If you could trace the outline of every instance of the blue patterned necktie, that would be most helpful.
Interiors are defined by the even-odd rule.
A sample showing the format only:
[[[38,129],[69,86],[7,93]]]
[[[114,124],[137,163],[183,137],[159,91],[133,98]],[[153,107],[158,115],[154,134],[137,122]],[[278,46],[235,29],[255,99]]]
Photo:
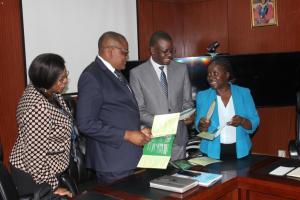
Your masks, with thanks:
[[[127,83],[122,74],[120,74],[122,73],[116,70],[114,72],[119,80],[122,84],[127,85]]]
[[[166,75],[163,70],[164,68],[164,66],[160,66],[159,68],[161,71],[160,78],[160,82],[163,92],[166,96],[167,98],[168,96],[168,85]]]
[[[127,81],[121,72],[117,70],[114,71],[114,72],[119,80],[123,85],[126,85],[130,92],[132,92],[130,87],[129,86],[128,82]]]

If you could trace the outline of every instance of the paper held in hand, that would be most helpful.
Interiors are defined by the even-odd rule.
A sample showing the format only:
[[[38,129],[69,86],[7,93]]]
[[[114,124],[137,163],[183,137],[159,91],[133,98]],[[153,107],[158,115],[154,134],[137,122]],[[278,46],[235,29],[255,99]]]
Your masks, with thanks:
[[[183,111],[180,113],[180,117],[179,120],[184,120],[190,117],[196,110],[195,108],[191,108],[187,109]]]
[[[204,139],[210,140],[214,140],[218,135],[214,133],[219,133],[218,128],[213,131],[211,132],[204,131],[200,132],[197,136]],[[210,120],[214,111],[215,106],[216,104],[216,100],[214,100],[211,104],[207,112],[206,117],[207,120]]]
[[[177,131],[177,129],[180,113],[171,113],[173,114],[169,114],[155,115],[154,118],[153,123],[151,131],[152,133],[152,137],[158,137],[170,135],[175,135]]]
[[[225,122],[225,124],[220,127],[219,127],[211,132],[204,131],[200,132],[197,136],[198,137],[209,140],[213,140],[218,137],[221,133],[221,130],[227,125]]]
[[[214,111],[215,105],[216,105],[216,101],[214,100],[211,104],[207,112],[206,117],[207,120],[211,120],[210,119]]]
[[[144,168],[149,168],[166,169],[172,154],[172,147],[175,136],[176,135],[179,118],[180,113],[172,113],[174,114],[155,115],[153,124],[152,129],[152,137],[151,141],[144,145],[143,154],[139,162],[137,167]]]

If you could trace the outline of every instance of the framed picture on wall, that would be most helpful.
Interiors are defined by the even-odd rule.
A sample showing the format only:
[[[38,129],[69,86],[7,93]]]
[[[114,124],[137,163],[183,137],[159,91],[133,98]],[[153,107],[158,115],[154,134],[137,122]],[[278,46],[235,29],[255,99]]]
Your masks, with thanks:
[[[252,27],[266,26],[273,25],[278,25],[277,12],[277,8],[276,1],[278,0],[251,0],[251,4],[252,22]]]

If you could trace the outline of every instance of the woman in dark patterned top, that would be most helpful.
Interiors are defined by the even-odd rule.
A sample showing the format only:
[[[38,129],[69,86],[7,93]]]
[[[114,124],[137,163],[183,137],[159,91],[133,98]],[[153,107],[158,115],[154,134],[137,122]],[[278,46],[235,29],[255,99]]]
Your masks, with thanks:
[[[13,147],[10,157],[10,161],[12,170],[12,176],[20,195],[31,194],[38,185],[42,183],[47,183],[53,187],[54,194],[72,196],[72,195],[67,189],[59,187],[58,175],[67,169],[69,162],[70,149],[71,141],[72,119],[70,112],[65,103],[61,95],[68,81],[68,74],[65,65],[64,59],[59,55],[47,53],[48,54],[42,54],[36,57],[31,64],[29,70],[29,76],[31,83],[26,88],[19,102],[17,110],[18,136],[16,142]]]

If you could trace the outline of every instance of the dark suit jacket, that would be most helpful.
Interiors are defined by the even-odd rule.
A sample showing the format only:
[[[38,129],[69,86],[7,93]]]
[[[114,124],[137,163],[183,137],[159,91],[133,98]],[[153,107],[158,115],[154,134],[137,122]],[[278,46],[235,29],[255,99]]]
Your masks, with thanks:
[[[140,130],[138,106],[134,96],[125,84],[118,80],[116,76],[107,68],[101,60],[97,57],[95,61],[90,64],[83,72],[80,77],[78,84],[78,89],[79,97],[77,107],[77,123],[80,131],[87,136],[86,153],[86,157],[87,167],[103,172],[112,172],[128,170],[136,168],[138,162],[141,156],[142,148],[135,145],[124,140],[124,136],[125,130]]]

